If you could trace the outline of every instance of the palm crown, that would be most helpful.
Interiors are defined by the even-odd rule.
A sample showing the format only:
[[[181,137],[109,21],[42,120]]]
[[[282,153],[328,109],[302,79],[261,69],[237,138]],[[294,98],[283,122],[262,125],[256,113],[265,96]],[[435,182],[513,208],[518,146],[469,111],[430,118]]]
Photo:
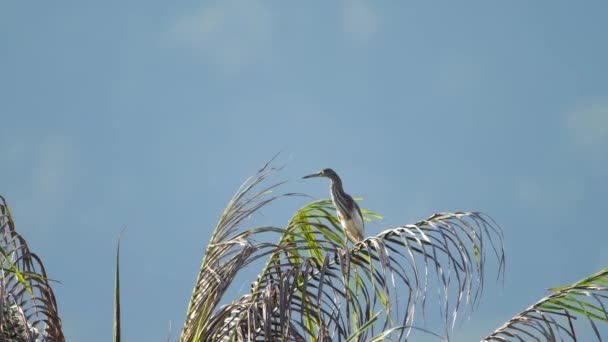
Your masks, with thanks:
[[[209,242],[193,291],[179,341],[371,341],[415,339],[418,333],[449,339],[451,328],[458,317],[472,309],[480,301],[488,267],[495,266],[499,278],[505,272],[505,259],[502,232],[489,216],[473,212],[439,213],[419,222],[389,229],[349,247],[344,242],[344,232],[334,214],[336,209],[330,200],[315,201],[298,210],[284,227],[246,227],[248,217],[272,202],[296,194],[271,195],[283,183],[267,185],[267,179],[276,170],[267,165],[240,188],[224,210]],[[6,202],[0,196],[0,223],[3,269],[0,281],[0,340],[23,341],[64,341],[57,305],[41,260],[32,253],[17,232]],[[573,284],[550,289],[552,293],[516,315],[485,337],[482,341],[576,341],[584,330],[600,339],[605,335],[605,324],[608,320],[608,268]],[[420,328],[425,311],[431,304],[426,295],[435,288],[439,290],[438,306],[443,318],[443,330],[433,332]],[[245,268],[261,265],[259,274],[252,280],[248,292],[236,298],[227,298],[229,288]],[[114,341],[120,341],[119,258],[117,253]],[[382,217],[362,209],[362,216],[367,220]]]

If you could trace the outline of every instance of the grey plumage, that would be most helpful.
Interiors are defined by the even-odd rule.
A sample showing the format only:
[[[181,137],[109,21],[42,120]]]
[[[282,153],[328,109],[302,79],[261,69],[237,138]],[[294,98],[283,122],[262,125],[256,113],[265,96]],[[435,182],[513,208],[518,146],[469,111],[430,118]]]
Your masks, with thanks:
[[[323,177],[330,178],[330,194],[338,215],[340,222],[346,233],[347,237],[356,242],[361,242],[364,238],[364,223],[360,208],[350,195],[344,192],[342,182],[340,178],[334,170],[327,168],[313,174],[304,177],[302,178]]]

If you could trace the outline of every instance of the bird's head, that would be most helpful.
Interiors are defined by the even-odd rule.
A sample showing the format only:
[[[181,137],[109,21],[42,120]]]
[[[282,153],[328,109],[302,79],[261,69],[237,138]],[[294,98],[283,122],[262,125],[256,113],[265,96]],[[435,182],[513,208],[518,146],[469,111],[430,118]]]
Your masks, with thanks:
[[[338,176],[335,171],[329,168],[325,168],[316,173],[305,176],[303,178],[323,177],[329,178],[333,180],[334,179],[339,179]]]

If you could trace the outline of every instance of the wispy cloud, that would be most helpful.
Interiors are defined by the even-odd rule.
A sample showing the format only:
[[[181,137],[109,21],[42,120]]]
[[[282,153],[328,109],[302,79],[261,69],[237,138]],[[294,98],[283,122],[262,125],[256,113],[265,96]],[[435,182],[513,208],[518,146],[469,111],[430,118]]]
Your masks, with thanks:
[[[597,102],[581,106],[567,114],[565,118],[565,126],[572,141],[580,148],[594,152],[598,150],[606,151],[608,148],[608,101]]]
[[[545,192],[537,181],[533,181],[532,179],[518,179],[516,182],[514,187],[512,187],[514,194],[515,199],[519,202],[523,203],[526,207],[530,207],[532,208],[537,207],[543,203],[547,196]]]
[[[487,71],[483,60],[470,55],[458,52],[454,52],[444,55],[440,60],[432,75],[436,90],[446,96],[466,98],[474,98],[486,85],[486,77]]]
[[[70,174],[73,169],[73,165],[74,153],[72,145],[67,138],[59,137],[47,137],[36,145],[34,149],[33,172],[32,176],[33,184],[36,190],[41,196],[50,197],[55,197],[63,193],[67,189],[71,188],[71,179],[73,175]]]
[[[52,136],[34,138],[32,137],[27,138],[23,137],[4,140],[0,147],[0,155],[4,155],[8,173],[2,176],[12,179],[17,184],[26,185],[18,189],[8,189],[16,198],[8,198],[9,204],[15,202],[19,203],[22,210],[29,214],[29,229],[41,231],[52,225],[57,213],[67,206],[69,193],[75,188],[76,176],[75,168],[76,162],[76,154],[70,140],[64,137]]]
[[[517,178],[511,188],[514,199],[520,203],[525,207],[535,210],[550,210],[548,211],[562,210],[566,211],[575,207],[581,202],[584,197],[584,186],[576,180],[556,176],[552,177],[536,178],[527,177]],[[559,183],[559,187],[554,185]]]
[[[378,13],[373,2],[364,0],[343,0],[342,5],[342,19],[343,29],[350,38],[356,41],[363,42],[368,42],[377,33],[378,27]]]
[[[265,56],[270,46],[272,27],[271,15],[262,1],[226,0],[204,5],[191,13],[179,17],[172,23],[169,29],[171,38],[195,50],[203,55],[209,63],[225,72],[231,73],[239,71],[245,66],[258,61]]]

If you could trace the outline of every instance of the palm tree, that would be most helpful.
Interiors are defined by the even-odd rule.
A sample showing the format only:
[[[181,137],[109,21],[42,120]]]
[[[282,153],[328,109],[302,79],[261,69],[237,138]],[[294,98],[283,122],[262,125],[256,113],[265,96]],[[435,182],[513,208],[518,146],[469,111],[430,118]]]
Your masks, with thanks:
[[[415,339],[418,333],[428,334],[439,339],[449,339],[449,333],[458,317],[472,310],[480,301],[488,267],[495,267],[499,278],[504,274],[505,264],[502,232],[490,218],[480,213],[462,212],[436,214],[417,223],[389,229],[352,246],[347,246],[330,200],[315,201],[298,210],[284,227],[247,227],[249,217],[270,203],[296,194],[272,195],[283,183],[266,185],[270,176],[276,171],[267,164],[240,188],[224,210],[209,242],[191,297],[180,341],[371,341]],[[41,260],[30,251],[25,241],[17,232],[7,204],[0,195],[0,249],[2,265],[0,276],[0,341],[65,341],[54,295]],[[601,340],[603,335],[600,325],[608,321],[608,268],[571,285],[549,289],[552,293],[515,316],[486,337],[482,341],[576,341],[581,332],[589,332]],[[252,280],[246,293],[229,301],[231,288],[242,278],[244,269],[255,267],[262,271]],[[435,309],[442,314],[443,331],[430,331],[422,328],[420,316]],[[118,253],[116,260],[115,342],[120,340]],[[381,217],[366,210],[361,210],[367,220]],[[434,292],[438,294],[438,301],[428,300]]]
[[[417,327],[415,319],[417,312],[427,310],[427,296],[434,286],[440,295],[439,308],[443,318],[443,338],[449,338],[449,332],[459,313],[472,309],[480,300],[489,259],[496,259],[498,277],[503,276],[505,264],[502,232],[490,217],[474,212],[439,213],[417,223],[389,229],[349,248],[344,243],[344,236],[329,200],[316,201],[298,210],[285,227],[265,227],[245,228],[247,218],[271,202],[297,194],[271,195],[282,183],[264,186],[268,177],[276,171],[267,164],[256,175],[245,182],[224,210],[210,240],[194,287],[180,341],[379,341],[387,339],[406,340],[415,332],[434,333]],[[576,340],[574,317],[586,317],[599,339],[600,333],[595,321],[607,321],[606,296],[608,281],[608,269],[571,286],[554,289],[554,293],[513,318],[486,337],[484,341],[529,340]],[[253,280],[247,293],[227,303],[225,296],[229,288],[243,269],[259,264],[264,259],[259,276]],[[376,214],[363,210],[365,219],[380,218]]]

